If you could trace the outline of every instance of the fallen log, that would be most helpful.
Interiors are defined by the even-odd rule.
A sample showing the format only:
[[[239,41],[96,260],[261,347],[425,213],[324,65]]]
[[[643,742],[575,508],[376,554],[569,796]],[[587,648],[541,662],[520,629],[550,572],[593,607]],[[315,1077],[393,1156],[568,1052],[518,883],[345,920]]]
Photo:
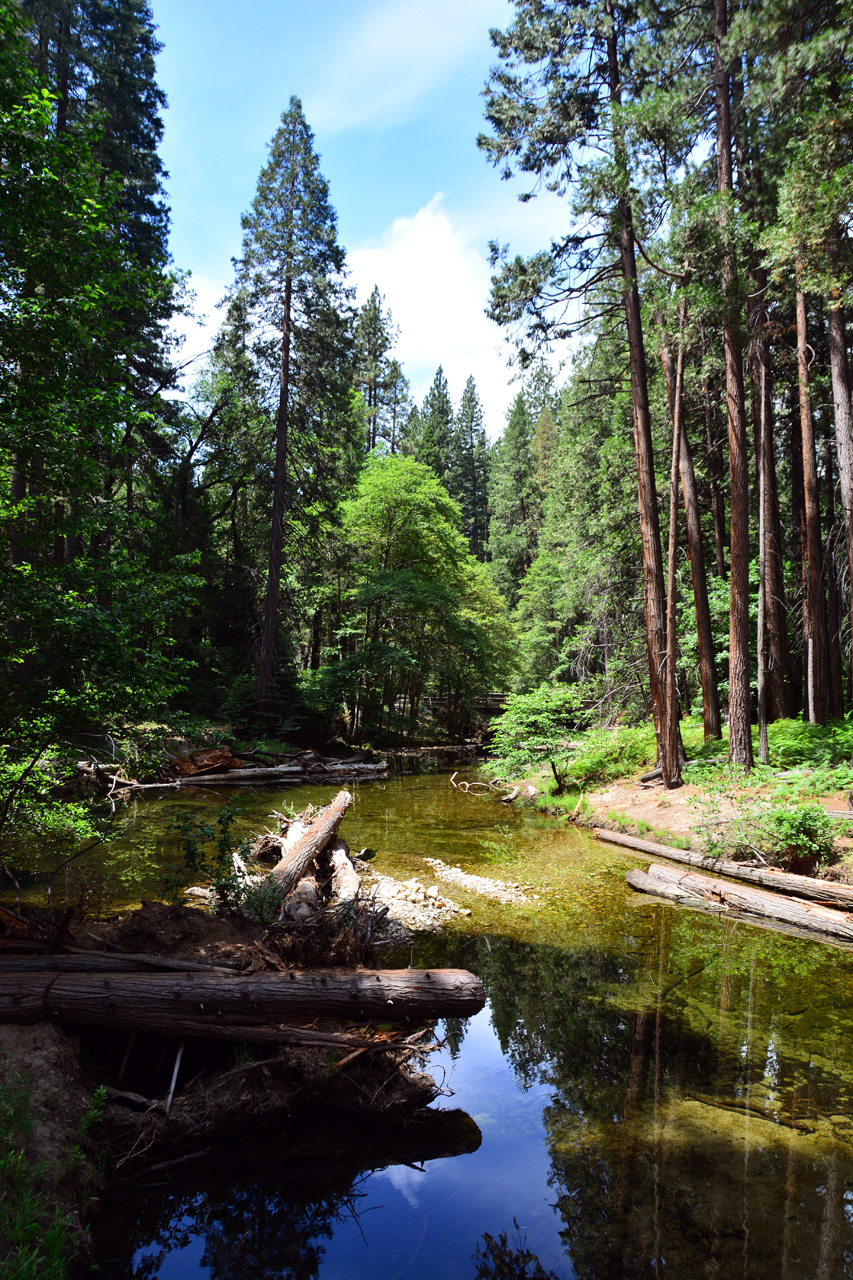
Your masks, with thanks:
[[[47,1020],[62,1024],[105,1026],[160,1032],[217,1036],[219,1028],[257,1026],[272,1029],[272,1025],[323,1017],[353,1021],[402,1021],[473,1015],[485,1005],[485,992],[479,980],[464,970],[348,970],[320,969],[271,974],[224,976],[195,973],[94,974],[76,973],[0,974],[0,1023],[29,1023]]]
[[[351,902],[357,897],[360,887],[360,879],[349,857],[349,848],[344,840],[337,838],[324,850],[323,861],[328,863],[328,869],[331,879],[333,897],[340,902]]]
[[[332,840],[347,809],[352,803],[352,795],[346,791],[341,791],[327,808],[321,811],[305,833],[301,835],[294,845],[286,849],[280,861],[273,867],[271,875],[279,884],[283,897],[287,896],[295,887],[313,861],[321,854]]]
[[[683,894],[717,904],[721,908],[735,910],[749,916],[781,921],[814,934],[822,934],[853,943],[853,915],[821,905],[784,897],[764,890],[755,889],[695,874],[653,864],[648,868],[648,877],[655,886],[668,886]],[[659,888],[640,886],[635,876],[629,883],[645,892],[659,892]]]
[[[810,877],[797,875],[772,868],[758,868],[727,860],[710,857],[607,830],[594,827],[593,834],[600,840],[681,863],[760,886],[774,892],[789,894],[830,905],[853,910],[853,886],[839,884]]]
[[[138,954],[92,952],[54,954],[42,956],[12,956],[0,958],[0,973],[48,972],[55,973],[86,972],[90,973],[121,972],[137,973],[145,969],[219,974],[226,977],[236,973],[232,965],[218,966],[207,963]]]

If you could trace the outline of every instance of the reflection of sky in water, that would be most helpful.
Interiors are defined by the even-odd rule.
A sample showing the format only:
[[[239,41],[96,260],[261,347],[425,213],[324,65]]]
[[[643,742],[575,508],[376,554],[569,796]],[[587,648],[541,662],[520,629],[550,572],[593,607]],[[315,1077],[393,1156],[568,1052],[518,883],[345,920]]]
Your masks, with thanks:
[[[505,1060],[491,1026],[487,1009],[469,1022],[459,1058],[454,1065],[447,1054],[434,1056],[432,1066],[444,1066],[453,1096],[446,1104],[468,1111],[480,1127],[484,1138],[477,1152],[454,1159],[427,1162],[423,1173],[401,1166],[375,1174],[361,1185],[367,1197],[359,1202],[360,1223],[349,1221],[337,1228],[320,1270],[321,1280],[437,1280],[470,1280],[476,1268],[471,1258],[485,1231],[495,1236],[504,1229],[512,1237],[514,1217],[545,1268],[567,1278],[573,1274],[559,1240],[559,1221],[552,1208],[554,1195],[548,1184],[550,1162],[542,1134],[542,1113],[549,1100],[548,1089],[537,1085],[523,1093]]]
[[[150,1265],[149,1259],[160,1251],[153,1246],[147,1246],[137,1250],[133,1257],[133,1274],[137,1273],[154,1276],[161,1280],[181,1280],[185,1277],[210,1275],[208,1269],[202,1262],[206,1244],[203,1237],[192,1234],[198,1225],[195,1218],[187,1216],[179,1224],[187,1233],[185,1247],[175,1247],[165,1255],[156,1271],[145,1271],[146,1264]]]
[[[542,1130],[542,1114],[550,1099],[547,1088],[537,1085],[523,1091],[500,1050],[487,1009],[469,1022],[459,1057],[454,1064],[447,1051],[432,1057],[432,1065],[454,1092],[443,1105],[464,1110],[474,1117],[482,1131],[482,1144],[476,1152],[451,1159],[427,1161],[422,1167],[394,1166],[360,1179],[355,1215],[335,1224],[332,1240],[324,1240],[319,1280],[436,1280],[469,1280],[475,1274],[474,1253],[485,1232],[514,1236],[514,1218],[544,1266],[566,1280],[573,1274],[559,1241],[559,1220],[552,1207],[554,1195],[547,1184],[550,1164]],[[144,1273],[162,1280],[186,1280],[211,1274],[203,1263],[204,1243],[202,1235],[191,1237],[186,1247],[172,1246],[156,1269]],[[204,1196],[198,1198],[199,1219],[184,1218],[185,1230],[204,1232]],[[151,1245],[136,1251],[133,1266],[139,1269],[158,1249]]]

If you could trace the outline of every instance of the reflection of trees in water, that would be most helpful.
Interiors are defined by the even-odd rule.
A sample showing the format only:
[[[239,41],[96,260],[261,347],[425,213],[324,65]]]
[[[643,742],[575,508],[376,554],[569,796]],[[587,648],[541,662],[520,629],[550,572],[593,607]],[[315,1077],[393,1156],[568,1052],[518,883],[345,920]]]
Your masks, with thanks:
[[[363,1183],[371,1172],[400,1164],[409,1166],[477,1151],[482,1138],[477,1124],[461,1110],[424,1111],[381,1124],[373,1118],[308,1105],[286,1124],[274,1117],[221,1135],[219,1146],[171,1159],[166,1167],[157,1161],[112,1209],[98,1233],[101,1254],[98,1274],[105,1280],[151,1280],[168,1257],[173,1274],[183,1247],[203,1248],[201,1263],[213,1280],[310,1280],[319,1275],[326,1242],[339,1222],[358,1220]],[[163,1170],[174,1186],[184,1180],[185,1191],[162,1191]]]
[[[645,930],[625,940],[624,956],[534,948],[495,939],[477,958],[492,1005],[495,1030],[523,1086],[538,1080],[553,1090],[543,1117],[566,1249],[579,1280],[621,1280],[628,1277],[818,1277],[822,1280],[853,1273],[853,1233],[843,1210],[853,1179],[852,1146],[835,1143],[841,1118],[853,1112],[853,1089],[842,1045],[850,1043],[846,969],[839,969],[837,953],[804,954],[802,945],[741,928],[739,935],[664,908],[643,915]],[[841,1043],[826,1043],[830,1027]]]
[[[315,1198],[300,1196],[291,1185],[276,1191],[261,1186],[231,1187],[224,1194],[212,1192],[158,1199],[142,1210],[135,1222],[123,1221],[127,1232],[125,1257],[114,1271],[102,1261],[98,1275],[126,1277],[130,1280],[148,1280],[158,1274],[166,1257],[201,1239],[205,1249],[199,1265],[208,1269],[212,1280],[243,1280],[250,1276],[263,1280],[316,1280],[324,1252],[322,1242],[331,1238],[334,1224],[355,1213],[359,1190],[351,1183],[335,1192],[325,1190]],[[144,1248],[144,1252],[131,1267],[126,1260]],[[156,1214],[156,1223],[152,1221],[151,1208]]]
[[[477,1265],[476,1280],[559,1280],[555,1273],[545,1271],[537,1257],[528,1248],[525,1236],[514,1219],[513,1223],[515,1238],[511,1242],[506,1231],[500,1232],[497,1240],[487,1232],[483,1235],[482,1244],[477,1247],[473,1258]]]

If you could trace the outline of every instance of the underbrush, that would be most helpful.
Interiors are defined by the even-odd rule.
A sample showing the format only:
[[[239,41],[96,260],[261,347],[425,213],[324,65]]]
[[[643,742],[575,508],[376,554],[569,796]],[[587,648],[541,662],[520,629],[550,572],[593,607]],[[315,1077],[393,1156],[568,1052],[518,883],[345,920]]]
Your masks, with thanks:
[[[550,770],[554,784],[546,784],[552,809],[563,810],[572,799],[561,794],[630,777],[655,764],[656,746],[652,724],[588,727],[588,715],[573,687],[545,685],[527,694],[512,696],[496,725],[492,747],[492,772],[504,780],[516,780],[536,771],[540,788],[542,771]],[[704,741],[702,720],[687,717],[680,724],[687,760],[682,777],[702,790],[734,784],[743,789],[768,789],[777,800],[802,801],[832,792],[853,790],[853,718],[833,720],[823,727],[793,719],[779,720],[768,726],[769,765],[758,763],[758,726],[752,726],[755,766],[749,775],[728,765],[728,728],[719,740]]]
[[[91,1107],[81,1120],[73,1150],[64,1152],[64,1164],[54,1171],[31,1155],[34,1124],[31,1103],[31,1084],[7,1068],[0,1075],[0,1274],[4,1280],[63,1280],[79,1251],[79,1237],[70,1214],[56,1202],[62,1199],[60,1183],[68,1183],[78,1195],[90,1180],[91,1171],[82,1146],[86,1132],[101,1116],[107,1095],[103,1088],[97,1090]]]
[[[840,833],[838,826],[819,804],[777,803],[771,797],[748,792],[726,793],[721,787],[696,800],[694,806],[705,819],[698,824],[703,851],[707,856],[754,860],[798,874],[812,875],[837,861],[836,838]],[[724,812],[721,803],[725,798],[730,802]]]

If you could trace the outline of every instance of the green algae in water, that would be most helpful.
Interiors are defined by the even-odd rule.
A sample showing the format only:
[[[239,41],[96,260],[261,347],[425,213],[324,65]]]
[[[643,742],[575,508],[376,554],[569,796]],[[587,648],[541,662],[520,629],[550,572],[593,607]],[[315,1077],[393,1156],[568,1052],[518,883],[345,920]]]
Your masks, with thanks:
[[[348,1166],[315,1164],[302,1181],[277,1174],[273,1157],[289,1140],[286,1118],[270,1123],[267,1152],[229,1181],[227,1161],[197,1178],[190,1163],[154,1176],[102,1224],[100,1276],[192,1276],[373,1277],[475,1278],[486,1236],[524,1254],[513,1220],[546,1274],[595,1280],[619,1277],[853,1278],[853,954],[635,897],[624,886],[624,871],[639,860],[530,812],[455,792],[444,775],[359,786],[343,832],[353,847],[375,847],[377,871],[434,882],[427,855],[484,875],[538,885],[539,901],[514,909],[446,889],[475,913],[463,927],[417,940],[413,963],[459,965],[481,974],[490,1008],[471,1021],[447,1024],[446,1047],[434,1067],[455,1093],[445,1104],[465,1110],[483,1134],[477,1151],[427,1160],[422,1172],[387,1159]],[[243,794],[245,830],[258,830],[274,807],[327,802],[333,787]],[[135,837],[168,819],[173,797],[137,807]],[[159,832],[142,856],[157,861]]]

